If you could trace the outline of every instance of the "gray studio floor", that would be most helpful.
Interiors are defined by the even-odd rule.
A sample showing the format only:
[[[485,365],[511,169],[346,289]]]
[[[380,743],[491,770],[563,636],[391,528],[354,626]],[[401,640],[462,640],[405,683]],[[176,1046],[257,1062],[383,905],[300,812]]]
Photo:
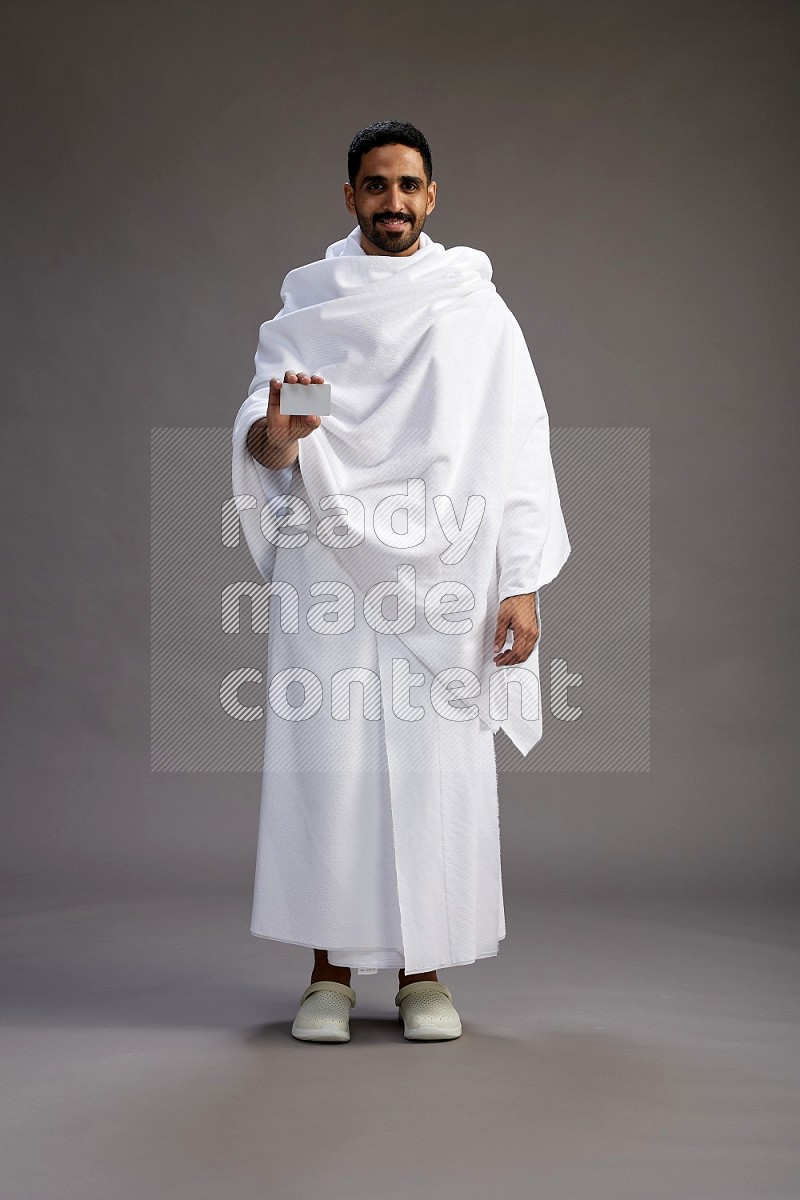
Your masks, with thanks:
[[[249,896],[119,902],[8,916],[1,923],[8,964],[4,972],[2,1200],[223,1200],[379,1198],[594,1200],[798,1200],[800,1167],[798,992],[800,914],[775,903],[539,900],[507,895],[509,933],[497,958],[441,973],[461,1013],[465,1034],[454,1043],[405,1043],[393,1004],[395,973],[353,978],[359,996],[349,1045],[296,1043],[288,1031],[310,968],[309,952],[249,935]]]

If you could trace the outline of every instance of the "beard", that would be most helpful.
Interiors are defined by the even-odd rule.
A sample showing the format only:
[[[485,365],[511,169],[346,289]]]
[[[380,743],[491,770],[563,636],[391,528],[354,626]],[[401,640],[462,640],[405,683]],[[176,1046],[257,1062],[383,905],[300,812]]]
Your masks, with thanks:
[[[398,231],[390,231],[375,222],[374,218],[365,216],[357,210],[356,211],[359,226],[364,236],[368,240],[381,251],[388,254],[399,254],[410,248],[418,239],[426,220],[425,213],[415,221],[408,221],[404,228]]]

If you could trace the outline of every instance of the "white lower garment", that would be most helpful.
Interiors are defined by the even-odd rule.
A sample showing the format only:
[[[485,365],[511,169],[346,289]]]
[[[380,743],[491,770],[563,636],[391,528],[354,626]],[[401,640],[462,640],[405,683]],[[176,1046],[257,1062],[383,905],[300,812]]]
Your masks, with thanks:
[[[493,733],[476,719],[460,722],[445,719],[431,707],[431,677],[396,636],[375,632],[364,619],[361,595],[355,598],[353,629],[331,636],[308,628],[307,611],[331,595],[309,590],[315,582],[347,580],[332,551],[313,536],[304,547],[278,548],[273,580],[290,582],[300,598],[297,632],[282,631],[278,599],[271,599],[266,671],[268,684],[283,670],[294,670],[308,680],[312,673],[322,685],[322,705],[308,720],[289,719],[266,707],[264,766],[251,929],[253,935],[327,950],[331,964],[368,969],[404,967],[409,974],[469,963],[496,954],[505,931],[501,876],[497,779]],[[349,720],[334,720],[330,712],[332,679],[337,669],[364,667],[380,681],[380,693],[362,708],[362,685],[351,683]],[[409,692],[412,704],[424,712],[420,720],[409,720],[402,704],[396,713],[392,689],[392,658],[403,659],[425,682]],[[297,682],[276,690],[305,713],[313,711],[312,695]],[[280,478],[297,496],[305,493],[298,468]]]

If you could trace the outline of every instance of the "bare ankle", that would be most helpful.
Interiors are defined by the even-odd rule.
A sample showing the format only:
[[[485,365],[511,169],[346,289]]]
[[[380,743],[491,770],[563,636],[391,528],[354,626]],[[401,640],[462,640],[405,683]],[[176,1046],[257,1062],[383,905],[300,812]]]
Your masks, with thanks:
[[[351,977],[351,972],[349,967],[332,964],[328,963],[327,950],[314,949],[315,960],[310,982],[334,981],[349,986]]]
[[[398,973],[398,981],[400,987],[404,986],[409,983],[420,981],[429,981],[438,982],[437,972],[435,971],[406,975],[403,969],[400,969]]]

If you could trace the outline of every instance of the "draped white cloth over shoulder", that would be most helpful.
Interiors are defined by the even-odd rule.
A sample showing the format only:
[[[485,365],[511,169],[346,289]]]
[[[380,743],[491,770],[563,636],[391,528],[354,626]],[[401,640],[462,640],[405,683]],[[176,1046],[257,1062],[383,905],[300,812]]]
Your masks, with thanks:
[[[501,727],[525,755],[542,735],[538,643],[524,664],[495,668],[493,642],[499,602],[509,596],[536,592],[540,626],[539,589],[555,577],[571,552],[550,453],[549,419],[521,328],[491,282],[492,267],[486,254],[464,246],[447,249],[422,232],[419,250],[407,257],[364,254],[358,228],[328,247],[325,258],[290,271],[282,282],[282,309],[260,329],[254,377],[233,427],[233,484],[242,530],[262,578],[282,590],[279,617],[270,601],[264,774],[252,933],[329,950],[329,962],[364,968],[405,966],[407,974],[466,963],[495,954],[505,931],[500,868],[497,785],[493,732]],[[266,413],[270,379],[289,370],[320,374],[331,386],[331,413],[298,444],[298,462],[283,470],[266,470],[246,450],[247,430]],[[339,703],[350,699],[351,677],[365,689],[354,716]],[[295,619],[283,620],[287,586],[300,600]],[[302,707],[287,705],[287,681],[302,685]]]
[[[256,507],[241,511],[242,528],[263,578],[271,580],[276,547],[264,534],[260,513],[275,489],[267,471],[246,450],[246,434],[252,422],[265,414],[270,379],[292,368],[322,375],[332,386],[332,412],[313,433],[299,441],[299,467],[317,519],[336,529],[341,565],[363,588],[401,576],[400,609],[405,618],[392,629],[434,674],[457,666],[476,676],[481,691],[468,697],[489,729],[503,728],[524,755],[542,738],[538,643],[523,665],[496,669],[492,655],[498,602],[511,595],[536,592],[556,576],[571,552],[550,453],[549,420],[538,379],[521,328],[491,282],[492,268],[486,253],[462,245],[448,250],[422,232],[420,248],[412,256],[367,255],[359,245],[359,228],[328,248],[325,258],[288,272],[281,291],[282,310],[261,326],[253,379],[233,431],[233,493],[256,497]],[[395,532],[389,514],[401,495],[408,512],[408,533]],[[513,695],[536,692],[524,714]],[[462,583],[449,603],[447,583]]]

